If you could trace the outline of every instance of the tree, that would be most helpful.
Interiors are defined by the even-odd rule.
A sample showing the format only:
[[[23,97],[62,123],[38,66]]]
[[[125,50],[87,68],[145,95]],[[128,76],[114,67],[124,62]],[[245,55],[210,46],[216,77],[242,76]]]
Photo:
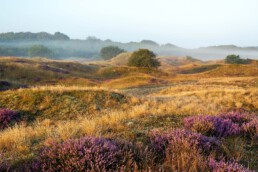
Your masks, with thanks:
[[[100,53],[100,57],[104,59],[104,60],[108,60],[118,55],[119,54],[123,53],[124,51],[125,53],[125,50],[118,48],[120,47],[112,46],[107,46],[109,47],[105,47],[101,49]]]
[[[239,55],[237,55],[231,54],[233,55],[228,55],[225,60],[226,63],[233,64],[247,64],[251,62],[251,60],[249,59],[241,59]]]
[[[69,40],[70,38],[66,35],[60,32],[55,32],[54,37],[53,35],[54,39],[59,40]]]
[[[147,49],[139,49],[139,50],[134,52],[131,56],[128,61],[128,66],[144,67],[151,68],[160,66],[160,62],[156,59],[156,55],[151,51]]]
[[[53,57],[53,52],[49,49],[46,47],[42,45],[35,45],[30,48],[28,53],[30,57],[46,57],[50,58],[48,57]]]

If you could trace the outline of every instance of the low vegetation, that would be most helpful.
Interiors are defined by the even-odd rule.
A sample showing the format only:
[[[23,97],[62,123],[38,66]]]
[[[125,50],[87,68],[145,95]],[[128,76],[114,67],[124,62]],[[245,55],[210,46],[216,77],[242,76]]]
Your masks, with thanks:
[[[31,57],[45,57],[50,58],[54,56],[53,52],[49,49],[46,47],[42,45],[36,45],[32,46],[29,50],[28,55]]]
[[[0,107],[0,171],[145,171],[231,171],[242,172],[257,171],[258,118],[258,91],[257,64],[254,60],[251,64],[229,64],[209,62],[188,62],[192,59],[177,59],[177,65],[169,64],[159,58],[161,62],[158,70],[154,67],[138,67],[115,64],[110,61],[82,63],[41,59],[23,59],[11,58],[0,58],[0,76],[1,80]],[[165,64],[167,68],[166,72],[162,69]],[[205,69],[195,69],[204,66]],[[181,71],[191,71],[185,74]]]
[[[251,62],[251,60],[249,59],[241,59],[239,55],[237,55],[231,54],[233,55],[228,55],[225,60],[226,63],[233,64],[247,64]]]
[[[8,109],[0,108],[0,130],[2,130],[8,127],[9,127],[14,124],[19,120],[19,114],[16,112]]]
[[[118,47],[114,46],[109,46],[107,47],[103,47],[100,52],[100,57],[105,60],[107,60],[111,59],[119,54],[120,54],[126,51]]]
[[[157,61],[156,56],[153,52],[146,49],[141,49],[139,50],[134,52],[131,56],[128,61],[128,66],[144,67],[151,68],[155,68],[159,66],[160,66],[160,64],[158,60]]]

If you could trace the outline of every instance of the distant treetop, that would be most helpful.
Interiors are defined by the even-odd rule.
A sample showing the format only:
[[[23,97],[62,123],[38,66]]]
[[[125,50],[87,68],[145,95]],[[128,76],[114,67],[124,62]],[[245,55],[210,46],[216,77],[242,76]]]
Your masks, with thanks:
[[[31,57],[45,57],[49,58],[53,57],[54,54],[53,53],[50,49],[42,45],[36,45],[32,46],[29,50],[28,55]]]
[[[108,60],[118,55],[119,54],[123,53],[124,52],[126,51],[116,46],[109,46],[107,47],[103,47],[100,51],[100,57],[105,60]]]
[[[36,40],[34,41],[41,40],[69,40],[70,38],[66,35],[62,33],[58,32],[57,32],[54,34],[53,35],[46,32],[33,33],[29,32],[20,32],[16,33],[12,32],[7,32],[9,33],[1,33],[0,36],[0,41],[9,41],[26,40]]]
[[[247,64],[251,63],[251,60],[249,59],[244,59],[240,58],[240,56],[239,55],[231,54],[232,55],[228,55],[225,59],[225,62],[229,64]]]
[[[177,46],[173,44],[169,43],[162,45],[169,48],[177,48]]]
[[[147,49],[140,49],[137,51],[133,52],[133,53],[129,59],[127,64],[129,65],[127,66],[145,67],[150,68],[158,68],[156,67],[160,66],[160,62],[156,59],[156,55],[151,51]]]
[[[102,40],[94,36],[89,36],[85,39],[88,41],[94,42],[93,41],[97,42],[101,42]]]
[[[159,44],[151,40],[142,40],[140,43],[144,44],[155,45],[155,46],[159,45]]]

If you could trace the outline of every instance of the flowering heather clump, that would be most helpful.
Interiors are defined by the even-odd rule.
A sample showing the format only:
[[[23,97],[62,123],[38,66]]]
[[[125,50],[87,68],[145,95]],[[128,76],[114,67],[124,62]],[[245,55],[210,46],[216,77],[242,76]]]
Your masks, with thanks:
[[[2,108],[0,108],[0,130],[2,130],[8,127],[12,124],[18,120],[18,114],[14,111]]]
[[[2,153],[0,151],[0,171],[7,171],[11,168],[10,167],[7,163],[7,162],[4,161],[4,157]]]
[[[255,118],[251,121],[242,125],[242,129],[245,133],[247,135],[252,138],[252,137],[258,139],[258,117]]]
[[[185,128],[207,135],[209,135],[219,137],[223,137],[235,135],[241,135],[241,134],[250,136],[252,137],[258,133],[257,131],[258,125],[258,117],[254,115],[238,111],[234,112],[232,112],[220,114],[217,116],[205,116],[205,115],[189,117],[184,119],[184,124]]]
[[[218,162],[215,160],[211,158],[208,163],[209,167],[212,172],[255,172],[250,170],[249,170],[245,168],[241,165],[235,162],[229,163],[231,162],[226,162],[222,160]]]
[[[39,171],[119,171],[133,168],[133,152],[131,144],[125,143],[118,143],[114,141],[103,138],[83,137],[84,138],[69,140],[62,143],[52,143],[50,147],[45,147],[40,155],[38,161],[34,165],[34,170]]]
[[[250,122],[255,116],[251,114],[239,111],[233,111],[231,112],[218,114],[220,115],[218,116],[224,119],[228,119],[233,120],[231,121],[240,125],[244,124],[245,123]]]
[[[189,117],[184,119],[184,127],[191,130],[202,133],[202,134],[220,137],[224,137],[233,135],[237,135],[241,133],[241,129],[239,125],[235,123],[230,119],[224,119],[220,117],[216,116],[207,116],[201,115],[203,116],[197,116]]]
[[[161,133],[155,132],[151,133],[150,139],[151,145],[154,151],[157,155],[157,159],[160,160],[164,160],[165,157],[166,159],[166,152],[168,147],[172,148],[173,147],[172,153],[178,149],[184,148],[185,149],[193,149],[195,148],[204,152],[209,152],[218,148],[219,147],[219,143],[216,138],[204,136],[201,134],[186,130],[177,129],[170,132]]]

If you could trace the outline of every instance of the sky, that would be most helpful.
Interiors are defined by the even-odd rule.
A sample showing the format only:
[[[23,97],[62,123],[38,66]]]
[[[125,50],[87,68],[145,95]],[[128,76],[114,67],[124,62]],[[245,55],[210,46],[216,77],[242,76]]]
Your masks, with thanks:
[[[70,38],[77,39],[85,39],[89,36],[95,36],[103,40],[108,39],[121,42],[139,41],[145,39],[156,41],[161,44],[170,43],[186,48],[194,48],[215,45],[226,45],[233,44],[239,46],[258,46],[258,0],[0,0],[0,32],[23,32],[27,31],[34,32],[38,32],[45,31],[51,33],[58,31],[67,34]]]

